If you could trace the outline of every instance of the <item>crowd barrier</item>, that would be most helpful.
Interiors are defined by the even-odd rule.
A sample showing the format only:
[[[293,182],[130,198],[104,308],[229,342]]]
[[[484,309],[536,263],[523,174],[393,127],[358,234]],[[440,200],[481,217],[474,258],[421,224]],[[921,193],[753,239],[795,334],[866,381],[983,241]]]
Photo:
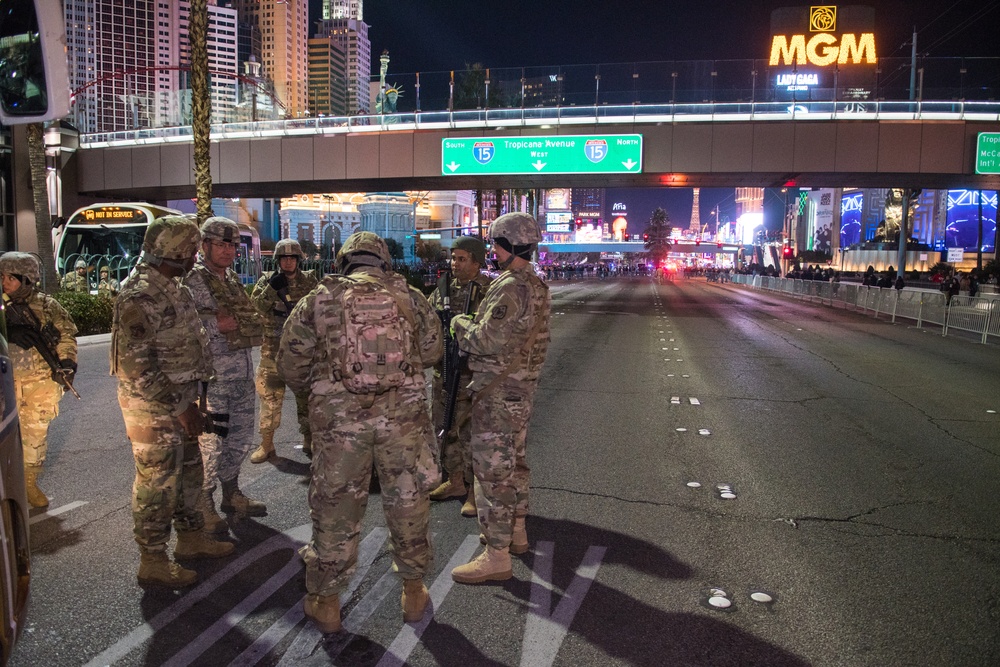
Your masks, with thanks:
[[[881,288],[854,284],[737,274],[732,276],[732,282],[755,289],[774,292],[823,303],[832,307],[838,305],[878,318],[883,317],[893,322],[899,319],[914,320],[917,327],[940,327],[944,337],[952,330],[959,330],[978,335],[984,344],[992,337],[1000,340],[1000,297],[994,294],[972,297],[960,295],[948,299],[946,294],[933,290]]]

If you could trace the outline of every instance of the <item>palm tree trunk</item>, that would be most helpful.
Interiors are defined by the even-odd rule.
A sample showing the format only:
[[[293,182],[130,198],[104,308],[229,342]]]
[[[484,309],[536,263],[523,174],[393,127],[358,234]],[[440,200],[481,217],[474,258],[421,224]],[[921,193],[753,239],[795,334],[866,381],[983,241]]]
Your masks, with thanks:
[[[47,175],[44,139],[44,127],[42,123],[32,123],[27,125],[28,156],[31,175],[31,183],[35,216],[35,225],[38,250],[42,271],[42,287],[54,290],[58,285],[52,241],[52,228],[47,185]]]
[[[192,0],[189,33],[190,37],[192,106],[192,128],[194,165],[197,205],[197,212],[199,223],[212,216],[212,183],[210,165],[210,138],[211,104],[209,88],[207,42],[208,13],[206,0]]]

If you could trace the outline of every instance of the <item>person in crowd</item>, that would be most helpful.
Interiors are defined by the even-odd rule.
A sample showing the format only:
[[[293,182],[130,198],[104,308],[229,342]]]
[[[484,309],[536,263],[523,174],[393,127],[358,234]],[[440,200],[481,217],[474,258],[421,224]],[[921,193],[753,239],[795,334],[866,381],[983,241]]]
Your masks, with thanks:
[[[974,269],[969,273],[968,290],[969,297],[976,297],[979,291],[979,285],[980,283],[978,270]]]
[[[946,303],[950,305],[952,298],[960,293],[962,276],[961,272],[953,272],[951,276],[942,283],[942,289],[946,295]]]
[[[550,339],[549,326],[551,303],[548,287],[532,270],[530,259],[542,237],[535,218],[523,213],[509,213],[499,217],[491,224],[489,232],[501,273],[491,284],[475,316],[459,315],[452,320],[452,328],[461,350],[469,355],[468,365],[473,374],[472,424],[471,447],[479,522],[487,547],[476,559],[453,570],[452,577],[457,582],[470,584],[509,579],[512,575],[510,553],[525,553],[529,547],[525,521],[528,510],[529,469],[526,460],[526,437],[535,393]]]
[[[358,544],[374,462],[381,486],[382,502],[389,533],[394,569],[403,580],[402,607],[405,622],[417,622],[423,617],[429,598],[423,581],[432,557],[429,531],[429,491],[441,480],[433,452],[435,446],[423,371],[441,359],[443,340],[440,322],[426,298],[391,269],[391,258],[385,241],[370,231],[350,235],[336,256],[339,275],[326,276],[318,288],[305,296],[291,314],[281,338],[276,361],[279,372],[293,390],[310,394],[309,413],[314,442],[309,498],[313,528],[311,541],[300,551],[306,564],[306,598],[303,611],[322,632],[335,632],[341,628],[339,595],[350,581],[356,565]]]
[[[261,443],[251,456],[251,463],[262,463],[275,456],[274,433],[280,425],[286,385],[277,372],[275,359],[283,326],[296,303],[316,286],[318,282],[314,272],[301,270],[300,264],[304,257],[300,244],[293,239],[282,239],[276,245],[273,256],[278,267],[273,271],[265,273],[256,284],[251,296],[252,301],[264,318],[264,338],[255,380],[257,393],[260,400],[260,412],[259,431],[261,435]],[[312,438],[308,417],[308,392],[297,392],[295,396],[299,429],[303,436],[303,451],[309,457],[312,452],[311,442]]]
[[[27,500],[32,507],[45,508],[50,501],[38,485],[46,457],[48,427],[57,415],[61,397],[73,380],[77,369],[77,328],[67,311],[54,299],[38,290],[41,279],[40,263],[34,255],[22,252],[8,252],[0,256],[0,273],[10,355],[13,366],[26,482]],[[40,346],[47,348],[51,358],[59,362],[55,369],[43,356]]]
[[[85,293],[89,292],[89,283],[87,275],[87,263],[81,259],[75,261],[73,272],[68,272],[63,276],[60,287],[64,291],[81,292]]]
[[[101,266],[99,273],[100,278],[98,286],[98,295],[113,299],[120,291],[120,285],[119,281],[109,276],[109,266]]]
[[[463,357],[458,383],[459,390],[454,410],[453,426],[443,438],[441,455],[442,465],[448,476],[446,481],[430,493],[430,499],[436,501],[458,497],[466,499],[460,511],[463,516],[476,517],[475,494],[473,484],[471,453],[469,444],[471,435],[471,394],[467,388],[473,378]],[[469,313],[477,311],[492,278],[482,272],[486,262],[486,246],[480,238],[472,236],[460,236],[453,242],[451,260],[452,275],[449,287],[451,313],[460,315],[467,304]],[[439,364],[435,369],[434,392],[434,410],[435,424],[441,424],[448,398],[442,379],[443,365]],[[429,297],[430,304],[440,313],[444,308],[443,297],[439,285]],[[475,298],[469,299],[475,286]]]
[[[238,225],[226,217],[210,217],[201,225],[201,256],[183,281],[191,292],[208,339],[215,374],[207,389],[206,404],[213,421],[210,429],[198,438],[204,466],[203,491],[199,505],[207,533],[226,533],[229,525],[216,511],[214,494],[217,483],[222,487],[221,509],[235,513],[238,517],[266,515],[266,505],[247,497],[239,487],[240,468],[252,450],[256,399],[252,350],[263,342],[263,319],[250,300],[237,274],[232,268],[240,238]]]
[[[197,509],[202,491],[203,462],[197,439],[205,428],[205,416],[199,405],[199,386],[212,380],[213,370],[207,337],[190,290],[179,281],[193,268],[201,240],[200,231],[192,216],[169,216],[156,219],[146,230],[140,262],[126,281],[114,307],[111,347],[111,372],[119,378],[118,399],[135,460],[136,476],[133,488],[132,507],[135,539],[140,549],[139,584],[180,588],[194,584],[199,575],[171,560],[166,553],[172,523],[178,534],[173,554],[176,560],[225,557],[235,549],[233,543],[217,541],[204,531],[203,517]]]

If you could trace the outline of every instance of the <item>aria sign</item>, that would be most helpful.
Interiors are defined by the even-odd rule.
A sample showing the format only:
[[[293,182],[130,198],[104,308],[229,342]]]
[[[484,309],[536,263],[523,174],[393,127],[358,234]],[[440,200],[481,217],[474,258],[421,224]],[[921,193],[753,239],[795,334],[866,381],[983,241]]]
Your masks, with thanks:
[[[851,32],[835,35],[837,19],[835,6],[812,6],[809,11],[809,29],[811,37],[804,34],[784,35],[773,35],[769,61],[769,66],[786,65],[811,65],[821,67],[837,64],[875,64],[877,60],[874,32],[855,33]]]

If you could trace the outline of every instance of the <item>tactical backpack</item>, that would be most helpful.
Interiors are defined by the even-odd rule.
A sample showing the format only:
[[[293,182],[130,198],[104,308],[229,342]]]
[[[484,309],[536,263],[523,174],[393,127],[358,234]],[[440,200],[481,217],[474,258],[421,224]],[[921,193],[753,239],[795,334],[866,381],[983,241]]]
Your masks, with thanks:
[[[346,277],[341,297],[342,329],[342,344],[340,348],[339,371],[344,387],[352,393],[378,395],[399,387],[416,371],[409,362],[413,346],[414,326],[407,285],[401,276],[390,274],[386,276],[389,286],[385,286],[378,278],[362,273]]]

